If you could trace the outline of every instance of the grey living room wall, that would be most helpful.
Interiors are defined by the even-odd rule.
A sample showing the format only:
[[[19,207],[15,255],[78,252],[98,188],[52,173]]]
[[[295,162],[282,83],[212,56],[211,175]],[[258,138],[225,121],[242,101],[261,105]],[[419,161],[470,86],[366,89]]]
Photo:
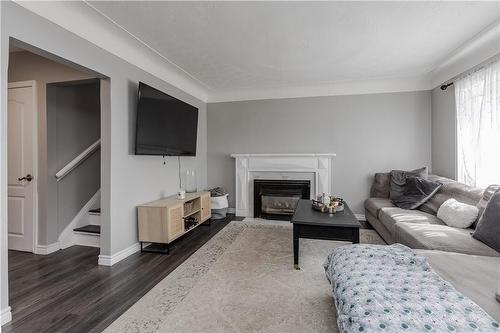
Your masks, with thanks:
[[[408,169],[431,165],[431,91],[411,92],[342,96],[209,103],[207,124],[208,132],[208,174],[209,186],[222,186],[230,192],[230,206],[234,208],[235,168],[234,160],[228,154],[235,153],[243,153],[332,152],[338,154],[334,159],[334,193],[347,199],[355,213],[364,214],[363,202],[368,196],[372,178],[375,172],[386,171],[397,168]]]
[[[432,167],[433,173],[453,179],[456,179],[456,120],[454,86],[450,86],[444,91],[438,87],[434,88],[431,93],[432,105]]]

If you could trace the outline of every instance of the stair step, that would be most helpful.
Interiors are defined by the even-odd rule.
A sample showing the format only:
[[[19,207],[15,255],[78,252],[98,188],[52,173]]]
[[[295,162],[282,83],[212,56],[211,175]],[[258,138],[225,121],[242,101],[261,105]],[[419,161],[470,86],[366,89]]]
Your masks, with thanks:
[[[89,210],[89,213],[92,215],[100,215],[101,211],[101,208],[95,208],[97,209],[93,209]]]
[[[85,226],[73,229],[73,231],[77,232],[81,232],[95,234],[100,234],[100,225],[87,225]]]

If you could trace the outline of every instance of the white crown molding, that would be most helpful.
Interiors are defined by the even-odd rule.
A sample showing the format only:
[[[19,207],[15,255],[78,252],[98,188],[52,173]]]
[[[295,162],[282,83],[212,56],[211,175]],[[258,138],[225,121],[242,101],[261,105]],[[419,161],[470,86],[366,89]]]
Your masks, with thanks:
[[[368,94],[402,92],[429,90],[431,86],[429,78],[425,76],[421,77],[373,79],[351,81],[305,86],[295,86],[275,88],[252,89],[242,90],[210,92],[208,101],[210,103],[251,100],[274,99],[327,96]]]
[[[494,56],[500,54],[500,19],[498,19],[471,39],[466,42],[453,52],[438,66],[430,72],[432,89],[452,79]]]
[[[144,43],[85,2],[71,1],[40,2],[36,1],[16,1],[16,3],[30,11],[52,22],[111,53],[191,95],[205,102],[207,101],[207,87]]]
[[[112,255],[99,255],[98,260],[98,264],[100,265],[107,266],[111,266],[115,264],[133,254],[140,251],[140,243],[136,243]]]

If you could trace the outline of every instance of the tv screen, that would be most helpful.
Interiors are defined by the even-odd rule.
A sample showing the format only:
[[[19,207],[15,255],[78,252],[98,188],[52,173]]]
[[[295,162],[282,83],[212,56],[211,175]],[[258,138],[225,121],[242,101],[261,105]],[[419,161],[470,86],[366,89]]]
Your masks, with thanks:
[[[162,92],[141,82],[139,84],[137,113],[136,126],[136,138],[135,155],[159,155],[182,156],[196,156],[196,151],[198,112],[197,108]]]

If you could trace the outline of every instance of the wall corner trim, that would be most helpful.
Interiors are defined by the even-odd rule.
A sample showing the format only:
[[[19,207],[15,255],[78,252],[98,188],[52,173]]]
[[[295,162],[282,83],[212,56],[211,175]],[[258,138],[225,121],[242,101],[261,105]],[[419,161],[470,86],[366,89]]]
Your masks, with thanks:
[[[140,243],[136,243],[112,255],[99,255],[98,260],[98,264],[104,266],[112,266],[117,263],[135,253],[140,251]]]
[[[1,325],[3,325],[11,321],[12,320],[12,316],[11,307],[9,306],[4,309],[2,309],[0,314],[1,320]]]
[[[43,255],[47,255],[55,252],[61,249],[61,247],[59,242],[56,242],[51,244],[45,245],[37,245],[37,246],[35,250],[35,254]]]

